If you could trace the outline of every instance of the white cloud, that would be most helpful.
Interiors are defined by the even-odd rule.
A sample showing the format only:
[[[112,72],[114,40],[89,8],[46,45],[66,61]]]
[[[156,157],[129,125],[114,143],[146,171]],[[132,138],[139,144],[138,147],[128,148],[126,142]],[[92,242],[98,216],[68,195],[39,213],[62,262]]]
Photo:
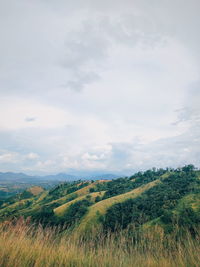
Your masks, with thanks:
[[[0,108],[0,113],[5,115],[0,117],[0,129],[17,129],[30,127],[53,128],[58,127],[62,127],[72,122],[73,120],[72,116],[69,115],[66,110],[63,110],[49,105],[37,103],[36,101],[31,101],[30,99],[12,98],[5,97],[1,99]]]
[[[31,160],[35,160],[39,158],[39,155],[36,153],[31,152],[25,156],[27,160],[28,159]]]
[[[18,154],[14,152],[1,152],[0,157],[0,163],[12,163],[10,164],[18,162]]]

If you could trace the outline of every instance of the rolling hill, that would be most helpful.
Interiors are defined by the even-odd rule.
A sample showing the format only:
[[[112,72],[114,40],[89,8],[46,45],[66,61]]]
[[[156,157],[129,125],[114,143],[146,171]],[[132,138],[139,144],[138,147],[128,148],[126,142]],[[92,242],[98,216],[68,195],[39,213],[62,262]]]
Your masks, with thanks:
[[[44,225],[61,225],[65,228],[70,228],[72,232],[82,235],[88,235],[95,232],[102,231],[116,231],[117,227],[121,229],[125,229],[134,224],[138,228],[157,225],[163,228],[166,233],[171,231],[174,225],[187,226],[191,229],[192,225],[196,225],[200,224],[200,173],[191,164],[178,169],[155,169],[137,173],[130,177],[108,180],[86,181],[78,181],[61,183],[48,191],[39,186],[32,187],[17,195],[1,201],[0,212],[0,221],[7,221],[19,216],[30,217],[32,221],[41,223]]]

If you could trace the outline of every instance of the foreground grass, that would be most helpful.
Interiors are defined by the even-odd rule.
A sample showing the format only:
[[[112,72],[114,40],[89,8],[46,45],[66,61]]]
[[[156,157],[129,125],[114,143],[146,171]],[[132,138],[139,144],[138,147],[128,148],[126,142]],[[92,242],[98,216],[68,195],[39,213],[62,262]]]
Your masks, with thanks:
[[[128,239],[126,233],[122,232],[116,236],[110,234],[105,238],[103,236],[97,240],[81,240],[69,234],[65,234],[65,236],[60,235],[58,229],[43,229],[40,225],[36,228],[21,220],[15,223],[1,225],[0,230],[0,267],[45,267],[49,266],[54,267],[68,266],[72,267],[79,266],[89,266],[93,267],[98,266],[106,267],[125,266],[134,266],[138,267],[149,266],[166,267],[170,266],[179,267],[185,266],[192,267],[200,266],[200,232],[194,240],[188,232],[183,238],[178,240],[172,236],[165,237],[161,228],[157,227],[150,231],[147,231],[134,240]]]

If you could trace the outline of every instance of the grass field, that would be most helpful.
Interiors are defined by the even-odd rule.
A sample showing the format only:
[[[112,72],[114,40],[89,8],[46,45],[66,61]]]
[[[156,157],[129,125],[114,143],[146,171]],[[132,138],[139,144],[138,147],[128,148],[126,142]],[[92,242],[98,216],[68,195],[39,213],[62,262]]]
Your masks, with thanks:
[[[200,266],[200,231],[194,240],[188,232],[183,238],[176,239],[173,235],[165,237],[161,228],[156,227],[140,235],[140,237],[134,241],[128,237],[126,232],[121,232],[114,236],[109,234],[107,237],[101,237],[97,240],[93,239],[86,241],[76,239],[69,234],[62,236],[58,234],[56,229],[42,229],[41,227],[35,228],[21,220],[14,224],[5,223],[0,226],[0,266],[3,267],[76,267],[117,267],[115,266],[127,267],[196,267]]]

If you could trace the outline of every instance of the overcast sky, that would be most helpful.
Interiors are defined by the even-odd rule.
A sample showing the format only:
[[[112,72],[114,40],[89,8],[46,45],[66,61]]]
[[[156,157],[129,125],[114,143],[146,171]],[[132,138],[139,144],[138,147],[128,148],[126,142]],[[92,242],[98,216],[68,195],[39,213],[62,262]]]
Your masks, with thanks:
[[[28,0],[0,0],[0,171],[11,171],[43,174],[47,173],[68,172],[72,169],[81,170],[97,170],[128,173],[153,167],[180,166],[190,163],[200,167],[200,10],[200,0],[100,0]]]

